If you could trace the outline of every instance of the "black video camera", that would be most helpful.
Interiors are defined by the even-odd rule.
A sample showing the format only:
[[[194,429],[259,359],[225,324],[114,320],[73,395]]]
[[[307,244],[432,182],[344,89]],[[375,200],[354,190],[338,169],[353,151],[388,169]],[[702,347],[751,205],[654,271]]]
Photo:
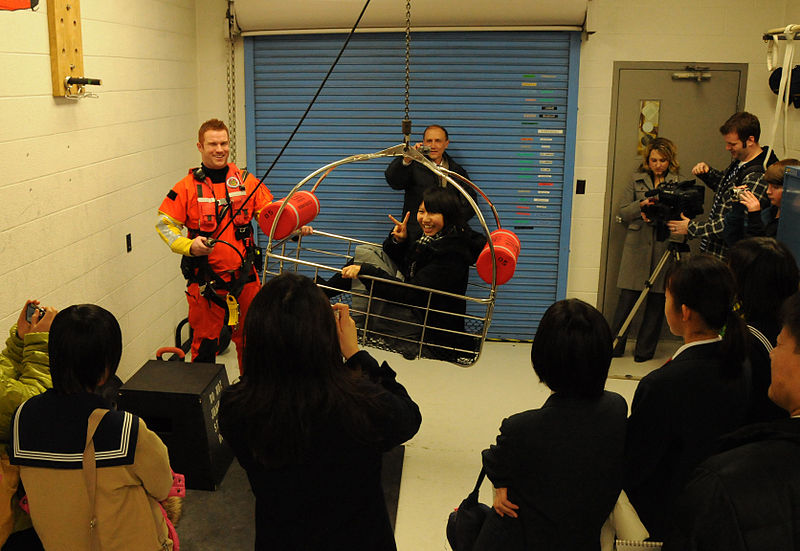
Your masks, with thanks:
[[[656,230],[656,237],[658,241],[665,241],[670,234],[666,223],[670,220],[680,220],[682,214],[691,219],[698,215],[703,213],[704,191],[704,186],[697,184],[695,180],[688,180],[680,182],[665,182],[656,188],[645,193],[645,197],[656,197],[656,203],[642,207],[642,213],[655,224]]]

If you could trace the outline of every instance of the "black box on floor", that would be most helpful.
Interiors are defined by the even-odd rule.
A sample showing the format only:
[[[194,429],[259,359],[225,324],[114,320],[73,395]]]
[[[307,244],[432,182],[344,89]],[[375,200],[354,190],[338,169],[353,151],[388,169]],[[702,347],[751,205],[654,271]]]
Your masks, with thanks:
[[[161,438],[168,448],[172,470],[186,476],[186,486],[192,489],[215,490],[223,478],[233,458],[233,452],[220,436],[217,416],[221,392],[229,384],[225,367],[220,364],[174,362],[150,360],[120,388],[118,404],[120,409],[136,414]]]

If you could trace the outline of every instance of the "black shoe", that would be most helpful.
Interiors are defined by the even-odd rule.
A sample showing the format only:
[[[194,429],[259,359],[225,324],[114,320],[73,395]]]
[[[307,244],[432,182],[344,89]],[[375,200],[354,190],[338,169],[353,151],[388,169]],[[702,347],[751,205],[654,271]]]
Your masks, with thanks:
[[[640,356],[636,355],[633,360],[637,363],[640,363],[645,362],[653,358],[653,356]]]
[[[333,298],[341,294],[346,290],[349,291],[349,287],[345,289],[342,282],[344,281],[340,274],[335,274],[329,280],[325,280],[321,275],[316,275],[313,282],[319,286],[332,287],[336,287],[333,289],[321,287],[320,288],[328,298]]]

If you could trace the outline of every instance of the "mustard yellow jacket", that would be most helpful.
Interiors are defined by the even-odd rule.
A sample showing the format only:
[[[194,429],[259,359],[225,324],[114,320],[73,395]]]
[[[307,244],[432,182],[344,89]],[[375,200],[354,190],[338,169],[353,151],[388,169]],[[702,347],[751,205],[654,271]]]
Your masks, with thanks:
[[[4,443],[8,442],[12,415],[17,408],[30,397],[37,395],[52,387],[49,364],[48,347],[48,333],[44,332],[26,334],[23,341],[17,335],[17,328],[16,324],[11,327],[5,348],[0,356],[0,442]]]

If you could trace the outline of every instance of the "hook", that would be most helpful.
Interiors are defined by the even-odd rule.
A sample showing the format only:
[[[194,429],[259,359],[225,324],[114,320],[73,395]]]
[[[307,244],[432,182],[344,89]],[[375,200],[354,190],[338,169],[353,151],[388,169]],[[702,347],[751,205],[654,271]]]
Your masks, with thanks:
[[[96,94],[86,91],[85,87],[88,85],[98,86],[102,84],[102,80],[93,78],[66,76],[64,83],[66,91],[65,97],[69,99],[96,98],[100,97]],[[75,88],[75,92],[73,92],[73,85]]]

